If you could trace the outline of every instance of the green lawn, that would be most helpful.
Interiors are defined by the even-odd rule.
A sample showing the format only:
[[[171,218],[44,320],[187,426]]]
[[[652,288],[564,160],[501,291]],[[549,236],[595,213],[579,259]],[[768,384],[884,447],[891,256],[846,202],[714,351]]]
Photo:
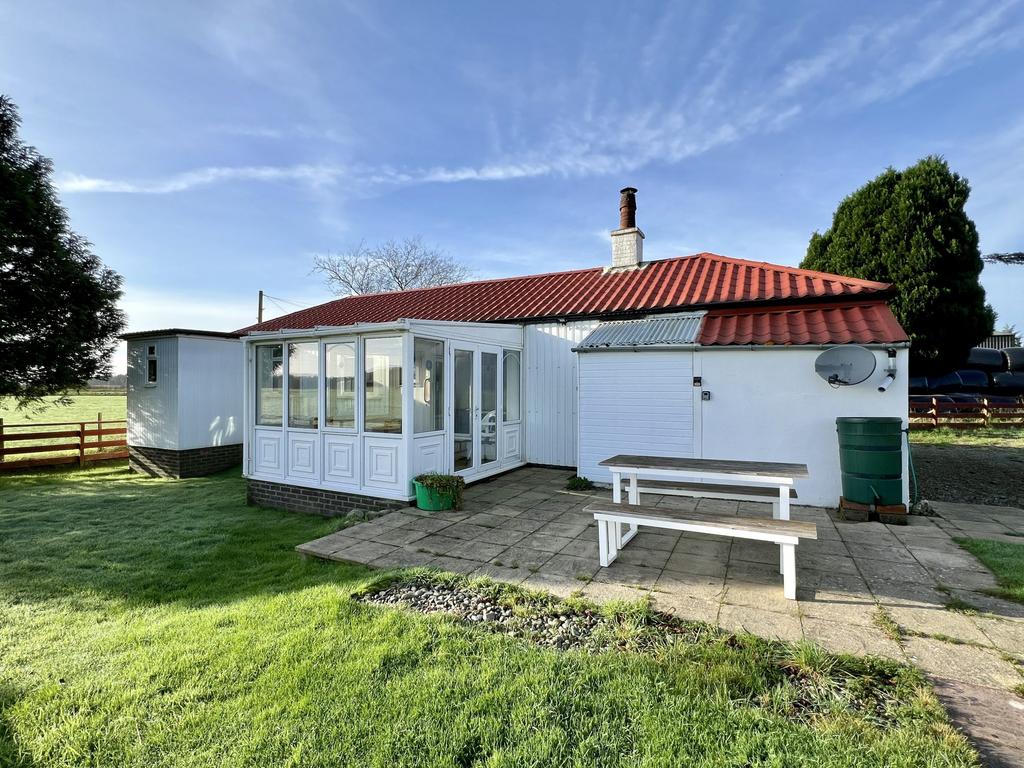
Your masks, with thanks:
[[[958,544],[975,556],[996,576],[999,586],[996,591],[998,596],[1024,604],[1024,539],[1021,544],[999,541],[963,538],[957,540]]]
[[[126,397],[123,393],[97,394],[89,393],[69,395],[71,403],[67,405],[56,405],[57,398],[45,398],[42,404],[32,405],[25,409],[17,409],[13,398],[0,398],[0,418],[4,419],[5,423],[16,424],[32,422],[75,422],[83,420],[95,420],[100,412],[104,419],[117,420],[126,419]]]
[[[231,473],[188,481],[142,479],[110,466],[63,474],[47,473],[0,478],[0,760],[3,766],[438,766],[961,766],[976,765],[973,752],[953,730],[916,673],[905,673],[896,684],[903,702],[884,718],[894,727],[882,728],[847,711],[827,713],[808,723],[785,717],[786,681],[764,643],[724,639],[663,649],[655,654],[555,652],[447,619],[366,605],[349,597],[374,576],[367,568],[298,558],[292,546],[332,531],[336,522],[245,507],[243,482]]]
[[[46,398],[43,402],[18,410],[13,398],[0,398],[0,417],[6,426],[33,423],[49,423],[95,421],[100,413],[105,421],[124,420],[126,416],[126,395],[122,393],[69,394],[70,403],[58,405],[56,397]],[[8,447],[20,447],[68,444],[69,438],[48,438],[8,443]],[[8,461],[40,459],[64,455],[74,455],[78,451],[53,451],[45,453],[35,453],[6,457]],[[43,428],[52,431],[78,430],[78,426]],[[29,430],[8,430],[8,434],[25,434]],[[75,443],[76,439],[71,437],[70,442]],[[123,423],[112,426],[124,427]],[[88,430],[96,425],[87,425]],[[96,437],[89,437],[92,442]]]
[[[995,428],[957,429],[941,428],[934,430],[914,430],[910,432],[910,440],[912,444],[929,445],[963,445],[986,446],[1013,448],[1024,448],[1024,428]]]

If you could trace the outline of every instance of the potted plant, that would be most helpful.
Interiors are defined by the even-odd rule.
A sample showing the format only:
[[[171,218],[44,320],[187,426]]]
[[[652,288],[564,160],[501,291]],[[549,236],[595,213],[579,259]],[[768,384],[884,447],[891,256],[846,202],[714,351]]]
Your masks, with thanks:
[[[462,503],[462,496],[466,481],[461,476],[436,473],[428,473],[417,476],[413,479],[416,495],[416,502],[419,509],[427,511],[438,511],[461,508]]]

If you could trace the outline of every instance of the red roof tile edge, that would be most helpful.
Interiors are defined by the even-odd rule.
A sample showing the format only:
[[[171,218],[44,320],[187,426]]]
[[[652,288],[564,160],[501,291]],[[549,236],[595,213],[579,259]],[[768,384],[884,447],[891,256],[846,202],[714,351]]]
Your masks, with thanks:
[[[339,299],[241,329],[239,333],[414,319],[472,322],[536,322],[544,319],[616,315],[711,307],[716,305],[773,304],[885,295],[892,289],[889,284],[705,253],[650,262],[638,269],[614,271],[602,267],[525,276],[500,278],[429,288],[356,296]]]
[[[726,309],[711,309],[704,318],[698,341],[702,346],[738,346],[853,344],[899,344],[909,341],[908,336],[884,301],[872,301],[766,308]]]

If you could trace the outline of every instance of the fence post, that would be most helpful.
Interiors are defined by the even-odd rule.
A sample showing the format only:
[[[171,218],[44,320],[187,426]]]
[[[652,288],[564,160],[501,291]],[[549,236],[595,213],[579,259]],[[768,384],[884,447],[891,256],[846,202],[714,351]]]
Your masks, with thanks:
[[[80,428],[79,433],[79,466],[82,467],[85,463],[85,422],[80,422],[79,425]]]
[[[938,411],[938,402],[936,397],[932,397],[932,412],[933,428],[938,428],[939,424]]]
[[[0,416],[0,464],[5,460],[4,448],[5,444],[4,437],[4,419]]]

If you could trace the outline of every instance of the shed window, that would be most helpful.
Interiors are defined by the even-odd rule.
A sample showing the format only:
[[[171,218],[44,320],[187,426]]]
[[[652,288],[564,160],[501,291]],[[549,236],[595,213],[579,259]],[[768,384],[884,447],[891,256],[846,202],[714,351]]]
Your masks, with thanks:
[[[264,426],[282,426],[283,360],[282,344],[256,346],[256,424]]]
[[[517,350],[504,350],[503,363],[503,382],[504,390],[503,421],[508,422],[515,422],[521,419],[521,353]]]
[[[384,338],[367,338],[364,344],[364,373],[365,377],[364,406],[364,430],[370,432],[393,433],[402,433],[402,337],[386,337]]]
[[[414,432],[420,433],[444,430],[444,415],[443,342],[428,339],[416,338],[414,342],[414,375],[413,391],[414,405]]]
[[[289,343],[288,382],[288,426],[292,428],[316,429],[318,425],[318,385],[319,381],[318,358],[318,342],[313,342]]]
[[[147,349],[147,363],[146,386],[155,386],[158,381],[158,362],[155,345],[149,345]]]
[[[355,346],[353,342],[330,343],[325,346],[326,354],[326,397],[325,418],[327,427],[353,429],[355,425],[356,374],[355,365]]]

